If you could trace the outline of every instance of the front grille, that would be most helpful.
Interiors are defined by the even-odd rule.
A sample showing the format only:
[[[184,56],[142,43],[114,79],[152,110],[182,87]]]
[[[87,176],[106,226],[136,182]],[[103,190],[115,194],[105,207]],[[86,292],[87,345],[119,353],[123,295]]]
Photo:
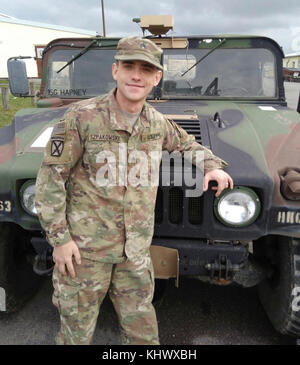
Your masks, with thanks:
[[[184,224],[185,220],[194,225],[198,225],[202,223],[203,200],[203,196],[197,197],[191,197],[189,198],[185,197],[184,190],[180,187],[175,187],[165,188],[159,187],[158,189],[155,210],[155,224],[165,224],[170,223],[179,225]],[[167,212],[163,212],[165,207],[167,208]],[[184,210],[188,210],[185,212]]]
[[[171,223],[176,224],[182,223],[183,213],[183,192],[181,188],[174,187],[169,190],[168,208],[169,208],[168,212],[169,220]]]
[[[202,222],[202,213],[201,215],[202,208],[202,204],[203,200],[202,196],[198,196],[200,197],[192,197],[188,199],[189,204],[188,205],[188,214],[189,220],[191,224],[201,224]]]
[[[156,203],[155,210],[155,223],[157,224],[161,224],[163,220],[163,193],[161,188],[159,186],[157,193]]]
[[[158,189],[155,210],[155,223],[159,225],[171,223],[172,224],[183,225],[186,221],[191,224],[196,225],[202,224],[203,196],[189,198],[185,196],[184,188],[180,187],[160,187]],[[202,141],[199,120],[176,120],[176,123],[188,133],[194,135],[197,142],[202,144]],[[171,171],[174,166],[174,162],[171,158],[170,163]]]
[[[176,123],[181,127],[189,134],[191,134],[195,136],[195,138],[196,142],[201,143],[202,143],[201,133],[199,121],[197,120],[176,120]]]

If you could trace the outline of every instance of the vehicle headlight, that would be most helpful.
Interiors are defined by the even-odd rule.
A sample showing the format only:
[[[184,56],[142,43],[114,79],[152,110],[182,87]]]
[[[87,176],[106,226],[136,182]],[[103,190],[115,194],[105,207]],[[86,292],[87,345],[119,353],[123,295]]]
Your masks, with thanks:
[[[22,187],[20,193],[22,206],[26,212],[32,215],[37,215],[37,212],[35,206],[35,195],[36,189],[35,182],[34,180],[30,180],[25,183]]]
[[[254,222],[257,218],[260,212],[261,205],[259,199],[257,195],[252,189],[246,187],[238,186],[231,189],[226,189],[221,193],[219,197],[215,198],[214,207],[214,211],[217,218],[225,225],[233,227],[240,227],[247,226]]]

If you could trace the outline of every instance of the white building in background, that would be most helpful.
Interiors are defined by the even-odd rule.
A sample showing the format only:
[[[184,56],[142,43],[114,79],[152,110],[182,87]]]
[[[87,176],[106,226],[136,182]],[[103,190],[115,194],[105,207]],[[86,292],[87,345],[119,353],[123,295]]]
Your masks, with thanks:
[[[285,57],[283,60],[283,67],[290,68],[300,68],[300,54],[299,52],[297,53],[293,53],[285,55]]]
[[[57,38],[74,37],[87,37],[96,36],[96,31],[90,31],[81,29],[59,26],[17,19],[5,14],[0,13],[0,78],[7,78],[7,59],[14,56],[26,56],[41,57],[41,52],[44,46],[52,40]],[[26,61],[28,77],[38,77],[37,62],[33,59]]]

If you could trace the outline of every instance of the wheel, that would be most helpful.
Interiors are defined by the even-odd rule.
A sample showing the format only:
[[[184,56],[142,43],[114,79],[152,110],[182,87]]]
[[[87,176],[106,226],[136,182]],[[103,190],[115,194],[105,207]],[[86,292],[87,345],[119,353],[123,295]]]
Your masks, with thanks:
[[[42,282],[42,278],[33,272],[32,265],[29,261],[28,256],[31,246],[29,240],[29,233],[13,223],[0,223],[0,284],[2,296],[4,288],[5,294],[4,306],[2,297],[2,305],[7,313],[17,311],[37,290]]]
[[[271,266],[272,270],[266,279],[258,285],[258,290],[259,298],[274,328],[282,334],[299,337],[300,335],[300,263],[300,240],[295,238],[278,236],[271,239],[270,237],[255,243],[254,250],[254,254],[260,258],[267,259]]]

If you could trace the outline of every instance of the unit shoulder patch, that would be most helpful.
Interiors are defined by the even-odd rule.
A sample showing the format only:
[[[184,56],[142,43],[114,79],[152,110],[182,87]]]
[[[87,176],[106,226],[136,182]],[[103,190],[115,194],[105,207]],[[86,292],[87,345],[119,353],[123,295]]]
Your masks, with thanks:
[[[60,157],[62,154],[64,147],[64,139],[60,139],[56,138],[55,139],[51,139],[51,156]]]
[[[60,122],[54,125],[53,130],[51,136],[51,148],[50,152],[51,156],[56,157],[60,157],[62,154],[64,148],[65,136],[65,123],[64,121],[60,121]]]

